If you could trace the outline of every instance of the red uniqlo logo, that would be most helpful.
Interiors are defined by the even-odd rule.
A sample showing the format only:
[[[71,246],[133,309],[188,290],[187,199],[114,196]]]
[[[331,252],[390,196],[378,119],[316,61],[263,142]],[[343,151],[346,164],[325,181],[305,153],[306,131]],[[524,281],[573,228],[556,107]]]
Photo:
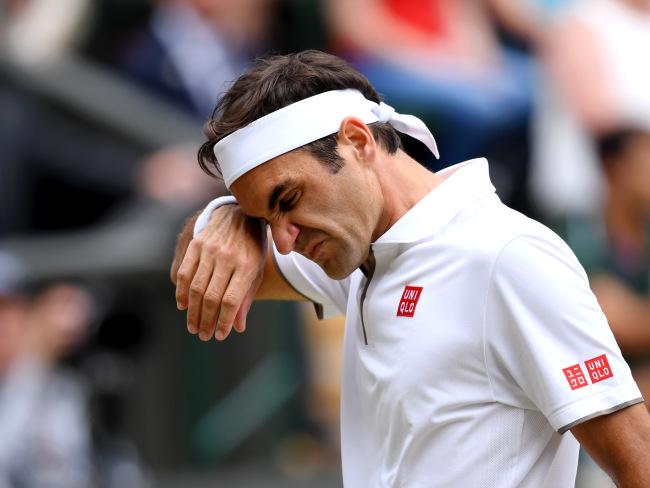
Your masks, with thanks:
[[[605,354],[588,360],[584,362],[589,376],[593,384],[611,377],[613,377],[613,373],[609,365]]]
[[[397,316],[412,317],[414,316],[416,306],[421,294],[423,288],[415,286],[406,286],[400,301],[397,311]]]
[[[565,368],[562,370],[572,390],[576,390],[577,389],[588,385],[587,381],[581,368],[579,364],[575,364],[575,365]]]

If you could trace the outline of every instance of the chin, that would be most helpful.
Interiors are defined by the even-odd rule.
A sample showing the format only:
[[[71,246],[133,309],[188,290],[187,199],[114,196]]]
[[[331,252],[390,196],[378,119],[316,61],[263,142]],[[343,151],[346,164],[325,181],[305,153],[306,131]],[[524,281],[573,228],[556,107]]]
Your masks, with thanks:
[[[347,266],[341,263],[335,262],[330,261],[332,260],[327,260],[322,263],[318,263],[320,267],[324,270],[328,277],[334,280],[341,280],[347,278],[359,266],[350,265],[348,264]]]

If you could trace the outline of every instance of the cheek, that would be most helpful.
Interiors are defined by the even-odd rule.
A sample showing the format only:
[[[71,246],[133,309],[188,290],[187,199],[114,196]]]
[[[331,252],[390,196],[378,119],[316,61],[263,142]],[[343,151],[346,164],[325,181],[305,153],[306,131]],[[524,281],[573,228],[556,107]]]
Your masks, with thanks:
[[[368,181],[360,178],[355,178],[351,175],[347,175],[346,178],[341,178],[325,192],[320,192],[312,202],[312,208],[320,218],[319,229],[333,237],[346,241],[349,247],[355,247],[361,244],[369,244],[377,217],[376,212],[377,205],[375,193],[368,185]]]
[[[352,189],[348,194],[346,204],[347,213],[350,218],[356,220],[359,225],[366,227],[371,226],[373,221],[377,219],[380,212],[380,206],[375,193],[366,188]]]

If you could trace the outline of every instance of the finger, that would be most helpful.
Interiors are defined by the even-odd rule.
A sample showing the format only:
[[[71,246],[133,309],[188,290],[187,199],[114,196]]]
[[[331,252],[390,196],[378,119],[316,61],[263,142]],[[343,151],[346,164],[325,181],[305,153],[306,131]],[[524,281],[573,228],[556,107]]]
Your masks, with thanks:
[[[170,270],[170,279],[175,286],[177,283],[177,275],[181,264],[187,252],[193,237],[189,227],[185,227],[178,237],[174,252],[174,256]]]
[[[221,304],[217,321],[215,336],[216,340],[224,340],[229,334],[233,324],[237,312],[240,308],[245,297],[247,291],[250,287],[251,280],[247,273],[235,272],[232,277],[228,286],[222,297]]]
[[[253,280],[251,285],[235,317],[234,326],[235,330],[240,333],[244,332],[246,328],[246,319],[261,283],[263,279],[263,267],[261,267]]]
[[[207,288],[209,282],[211,278],[213,269],[213,261],[209,259],[201,259],[193,279],[189,288],[189,294],[187,310],[187,327],[190,332],[194,334],[198,332],[198,327],[200,320],[203,297]]]
[[[233,326],[236,331],[240,333],[244,332],[246,328],[246,319],[252,305],[254,298],[254,294],[250,291],[249,291],[241,305],[235,317]]]
[[[175,256],[172,262],[170,269],[170,280],[174,286],[177,284],[177,276],[180,265],[180,258],[176,256]]]
[[[189,291],[190,287],[199,264],[200,249],[198,245],[194,244],[190,244],[176,274],[176,296],[177,308],[180,310],[187,308]]]
[[[214,335],[215,331],[217,316],[220,307],[223,294],[227,287],[232,275],[232,270],[215,269],[205,292],[203,299],[199,327],[199,337],[203,340],[208,340]]]

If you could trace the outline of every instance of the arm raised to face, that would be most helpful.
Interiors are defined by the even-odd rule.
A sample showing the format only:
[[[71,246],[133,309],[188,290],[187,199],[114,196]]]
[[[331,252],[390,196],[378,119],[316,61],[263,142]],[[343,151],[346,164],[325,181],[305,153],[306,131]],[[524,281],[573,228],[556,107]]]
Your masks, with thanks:
[[[291,300],[305,300],[285,280],[276,269],[272,255],[272,251],[264,220],[247,217],[237,205],[224,205],[213,212],[209,222],[203,230],[193,237],[194,226],[198,213],[188,219],[179,235],[169,276],[176,287],[176,298],[178,309],[187,311],[187,327],[190,333],[199,335],[200,339],[206,341],[214,337],[219,340],[225,339],[233,328],[240,333],[246,329],[246,317],[254,299]]]

